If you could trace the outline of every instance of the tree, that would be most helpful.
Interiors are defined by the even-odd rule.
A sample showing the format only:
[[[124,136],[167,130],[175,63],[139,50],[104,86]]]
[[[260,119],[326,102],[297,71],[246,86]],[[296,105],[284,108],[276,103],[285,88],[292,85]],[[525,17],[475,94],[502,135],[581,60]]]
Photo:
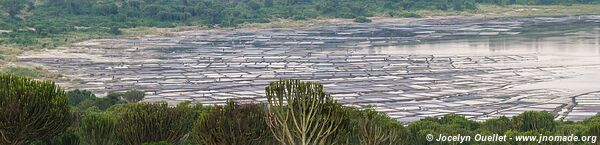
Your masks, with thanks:
[[[76,89],[76,90],[71,91],[67,92],[67,95],[69,99],[69,105],[72,106],[76,106],[80,103],[85,100],[97,98],[96,97],[94,94],[89,91]]]
[[[127,104],[126,109],[123,109],[124,112],[120,112],[121,116],[116,131],[117,135],[124,144],[137,145],[145,143],[165,141],[171,144],[175,144],[183,137],[190,132],[196,117],[193,109],[189,103],[180,103],[177,107],[171,108],[165,103],[157,103],[153,104],[149,103],[133,103],[131,104]]]
[[[428,142],[429,141],[425,140],[426,134],[432,133],[433,131],[435,135],[435,130],[436,130],[442,126],[438,123],[433,121],[427,120],[422,120],[414,122],[413,122],[409,124],[407,128],[410,132],[411,144],[427,144]]]
[[[274,144],[274,140],[268,128],[269,128],[265,120],[265,107],[261,104],[237,104],[233,101],[229,101],[226,106],[216,106],[206,115],[198,119],[192,133],[192,135],[198,144],[209,145],[231,145],[254,144]]]
[[[358,127],[358,138],[360,144],[377,145],[393,145],[408,144],[407,130],[397,121],[389,117],[385,114],[376,111],[371,109],[361,110],[361,116],[355,116],[359,119],[355,127]]]
[[[316,82],[302,82],[298,80],[279,80],[281,81],[271,82],[265,90],[268,101],[268,108],[267,119],[269,127],[275,138],[280,144],[291,145],[305,145],[326,144],[331,139],[330,137],[337,129],[341,122],[341,118],[334,108],[335,102],[330,95],[325,93],[322,85]]]
[[[122,32],[119,28],[119,27],[114,26],[110,28],[110,33],[114,35],[121,35],[122,33]]]
[[[485,130],[490,131],[493,133],[499,134],[503,134],[505,132],[510,129],[510,127],[511,123],[509,118],[502,116],[502,117],[486,120],[486,121],[482,123],[482,128]]]
[[[144,92],[142,91],[135,90],[131,90],[122,94],[122,98],[128,102],[129,103],[138,102],[143,100],[145,96]]]
[[[20,13],[23,8],[25,8],[25,4],[28,2],[24,0],[2,0],[1,2],[0,0],[0,5],[11,18],[16,18],[16,15]]]
[[[522,131],[539,130],[554,131],[556,127],[556,122],[554,122],[554,115],[548,112],[543,112],[527,111],[517,116],[514,116],[512,120],[512,128],[516,130]]]
[[[365,17],[361,17],[363,16],[355,18],[354,22],[361,23],[370,23],[371,21],[371,20]]]
[[[28,144],[36,140],[43,140],[52,138],[64,132],[72,123],[73,115],[68,105],[68,98],[63,90],[51,81],[39,81],[10,74],[0,74],[0,139],[0,144],[9,145],[23,145]]]
[[[117,144],[117,140],[115,136],[115,132],[117,123],[116,116],[109,113],[104,112],[100,113],[92,112],[87,112],[87,114],[83,115],[81,122],[80,130],[83,141],[90,145],[102,145]]]

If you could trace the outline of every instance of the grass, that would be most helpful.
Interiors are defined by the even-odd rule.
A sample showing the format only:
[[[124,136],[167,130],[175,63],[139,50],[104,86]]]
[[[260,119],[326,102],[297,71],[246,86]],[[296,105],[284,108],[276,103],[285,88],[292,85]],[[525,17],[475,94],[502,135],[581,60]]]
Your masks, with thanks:
[[[9,62],[16,61],[16,56],[24,51],[22,47],[14,45],[0,45],[0,60],[3,61],[7,61]]]
[[[61,77],[61,76],[62,75],[51,72],[50,72],[45,69],[38,67],[31,68],[29,67],[21,67],[9,66],[1,69],[0,72],[4,73],[8,73],[22,76],[31,78],[42,79],[55,79]]]

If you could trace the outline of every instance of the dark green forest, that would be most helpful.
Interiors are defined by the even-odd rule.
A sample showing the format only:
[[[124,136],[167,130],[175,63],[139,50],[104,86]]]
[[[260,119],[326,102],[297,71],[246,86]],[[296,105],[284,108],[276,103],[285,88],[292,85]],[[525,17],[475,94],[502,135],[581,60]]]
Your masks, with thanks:
[[[318,82],[304,82],[296,80],[283,80],[271,82],[264,90],[269,101],[262,103],[237,103],[232,100],[221,106],[205,106],[188,102],[179,103],[176,107],[163,103],[139,103],[144,96],[142,92],[135,90],[119,93],[110,93],[105,97],[98,98],[88,91],[83,90],[65,91],[51,81],[40,81],[9,74],[0,74],[0,144],[5,145],[223,145],[238,145],[242,144],[265,145],[281,144],[294,145],[336,144],[345,145],[428,145],[459,144],[459,142],[446,142],[426,141],[426,134],[433,134],[473,136],[477,134],[488,135],[498,134],[513,137],[520,135],[577,136],[600,136],[600,114],[581,122],[555,121],[553,113],[528,111],[513,117],[499,117],[480,122],[471,120],[459,115],[450,114],[437,118],[430,117],[407,124],[402,124],[394,119],[369,107],[361,108],[343,106],[332,99]],[[460,144],[509,145],[534,145],[538,142],[517,142],[509,140],[505,142],[482,142],[468,141]],[[567,142],[555,141],[540,144],[564,145],[590,145],[592,141]]]
[[[246,23],[266,23],[276,19],[303,20],[317,18],[357,18],[356,22],[370,22],[365,17],[376,16],[399,17],[420,17],[413,11],[418,10],[468,11],[477,10],[479,4],[514,5],[546,5],[595,4],[600,2],[600,0],[0,0],[0,7],[3,15],[0,15],[0,30],[11,31],[6,33],[0,33],[0,44],[30,45],[35,44],[42,47],[50,47],[68,41],[69,37],[59,37],[65,35],[74,35],[69,32],[82,33],[92,33],[99,36],[110,35],[120,35],[122,28],[132,28],[144,26],[153,27],[170,27],[191,25],[195,26],[218,27],[233,27]],[[46,38],[51,40],[40,41],[40,38]]]

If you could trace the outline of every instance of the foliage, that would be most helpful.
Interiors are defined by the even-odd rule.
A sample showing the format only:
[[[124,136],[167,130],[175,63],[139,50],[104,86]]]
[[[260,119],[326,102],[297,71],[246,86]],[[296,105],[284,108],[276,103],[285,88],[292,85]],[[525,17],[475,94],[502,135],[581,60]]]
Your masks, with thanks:
[[[498,134],[502,134],[510,129],[511,125],[510,119],[506,117],[502,116],[502,117],[490,119],[482,123],[482,129],[485,130]]]
[[[128,102],[130,103],[142,101],[144,99],[145,95],[143,91],[134,90],[130,90],[122,94],[122,98]]]
[[[74,130],[69,129],[69,130],[62,134],[50,139],[44,140],[39,140],[32,143],[29,145],[79,145],[81,141],[81,140]]]
[[[363,17],[358,17],[354,19],[355,22],[360,23],[369,23],[372,21],[370,19]]]
[[[274,144],[274,141],[265,120],[265,107],[261,104],[237,104],[233,101],[229,101],[226,106],[217,106],[211,109],[210,113],[199,118],[192,132],[192,135],[197,142],[197,143],[205,145],[228,145],[251,144]]]
[[[331,140],[331,136],[338,128],[342,120],[341,114],[337,113],[336,108],[336,103],[329,94],[324,93],[322,84],[315,82],[302,82],[298,80],[279,80],[281,81],[272,82],[266,87],[265,91],[268,101],[267,122],[276,140],[281,144],[294,145],[325,144]]]
[[[59,75],[52,73],[42,69],[43,68],[36,68],[18,67],[7,67],[3,69],[2,72],[6,73],[13,74],[25,77],[34,78],[55,78],[59,77]]]
[[[120,28],[114,26],[110,28],[110,33],[114,35],[121,35],[122,33],[122,31],[118,29]]]
[[[87,112],[87,114],[83,115],[80,128],[81,135],[84,142],[90,145],[101,145],[118,144],[117,140],[115,136],[115,132],[117,125],[117,120],[114,115],[106,112],[97,113],[95,112]]]
[[[0,139],[0,144],[11,144],[16,145],[27,144],[37,140],[43,140],[50,139],[64,132],[71,124],[73,117],[68,105],[68,99],[64,91],[51,81],[39,81],[9,74],[0,74]]]
[[[173,145],[165,141],[161,141],[159,142],[153,142],[141,144],[144,145]]]
[[[282,80],[273,82],[265,89],[269,104],[238,104],[231,101],[225,106],[206,107],[184,102],[175,107],[170,107],[165,103],[118,103],[124,93],[111,93],[102,99],[116,104],[110,106],[104,111],[93,105],[86,109],[79,121],[72,122],[74,116],[68,108],[68,103],[80,105],[88,101],[97,99],[89,91],[77,90],[66,93],[49,81],[37,81],[9,74],[1,74],[0,80],[0,144],[19,145],[29,144],[34,145],[71,145],[84,144],[88,145],[123,144],[166,145],[177,144],[186,145],[201,144],[205,145],[262,144],[326,144],[345,144],[350,145],[361,144],[380,145],[403,144],[428,145],[459,144],[458,142],[444,142],[428,141],[424,138],[429,134],[473,136],[477,133],[485,135],[497,134],[512,137],[519,135],[535,136],[544,135],[555,135],[596,136],[600,135],[600,114],[580,122],[562,121],[555,121],[553,113],[528,111],[511,118],[501,117],[477,122],[460,115],[448,114],[438,118],[429,117],[410,123],[406,127],[384,113],[378,112],[371,108],[346,107],[336,103],[323,89],[319,83],[294,80]],[[518,142],[509,140],[508,142],[479,142],[469,141],[460,144],[505,145],[510,144],[589,144],[589,142]]]
[[[554,120],[554,115],[548,112],[543,112],[527,111],[517,116],[513,117],[512,122],[512,128],[516,130],[523,131],[537,130],[541,130],[554,131],[556,127],[556,123]]]
[[[93,93],[89,91],[76,89],[76,90],[71,91],[67,92],[67,95],[69,99],[69,105],[72,106],[76,106],[81,103],[81,102],[85,100],[92,99],[96,98],[96,97]]]
[[[109,92],[107,96],[99,98],[94,96],[84,96],[88,94],[86,93],[90,93],[92,92],[88,92],[82,91],[84,92],[73,92],[73,95],[84,95],[82,96],[74,96],[74,98],[73,103],[78,102],[77,104],[72,104],[72,106],[74,106],[80,110],[85,110],[91,108],[96,108],[100,110],[106,110],[112,106],[118,104],[123,104],[127,103],[127,102],[121,99],[124,93]]]
[[[116,134],[124,144],[141,144],[151,142],[156,142],[165,141],[171,144],[176,144],[185,135],[190,132],[195,119],[196,119],[193,108],[187,103],[180,104],[176,107],[172,108],[165,103],[158,103],[154,104],[148,103],[134,103],[130,104],[127,104],[127,108],[122,112],[118,121],[119,123],[117,126]]]
[[[389,117],[385,114],[369,109],[360,111],[361,115],[355,116],[358,121],[355,125],[358,129],[358,136],[359,144],[380,145],[396,145],[407,144],[408,139],[407,135],[408,131],[404,127],[404,126],[397,121]]]

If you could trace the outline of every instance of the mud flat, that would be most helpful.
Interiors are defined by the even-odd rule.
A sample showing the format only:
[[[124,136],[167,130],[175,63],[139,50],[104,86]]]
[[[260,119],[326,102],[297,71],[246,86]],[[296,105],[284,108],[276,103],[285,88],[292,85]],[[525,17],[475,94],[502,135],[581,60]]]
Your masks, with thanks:
[[[210,105],[223,104],[229,99],[245,102],[265,102],[264,88],[270,81],[293,78],[321,82],[338,102],[351,106],[375,106],[376,110],[383,112],[403,122],[409,122],[430,116],[439,116],[451,113],[461,114],[474,119],[485,119],[498,116],[511,116],[529,110],[554,112],[559,119],[580,120],[591,115],[590,108],[600,107],[600,103],[589,103],[576,87],[546,87],[542,84],[535,87],[521,87],[526,85],[572,79],[590,72],[600,72],[600,16],[576,16],[574,17],[509,19],[474,19],[456,18],[432,21],[426,19],[409,23],[396,23],[389,21],[382,23],[318,26],[304,28],[255,30],[251,31],[183,32],[179,36],[123,39],[101,39],[85,41],[74,45],[70,48],[20,56],[19,61],[42,66],[65,75],[69,79],[59,80],[60,84],[70,89],[86,89],[101,94],[110,91],[124,91],[131,88],[143,89],[147,95],[146,101],[166,101],[172,104],[183,101],[192,101]],[[600,86],[592,87],[587,86],[585,92],[600,91]],[[597,80],[585,85],[600,84]],[[586,96],[598,94],[589,92]]]

